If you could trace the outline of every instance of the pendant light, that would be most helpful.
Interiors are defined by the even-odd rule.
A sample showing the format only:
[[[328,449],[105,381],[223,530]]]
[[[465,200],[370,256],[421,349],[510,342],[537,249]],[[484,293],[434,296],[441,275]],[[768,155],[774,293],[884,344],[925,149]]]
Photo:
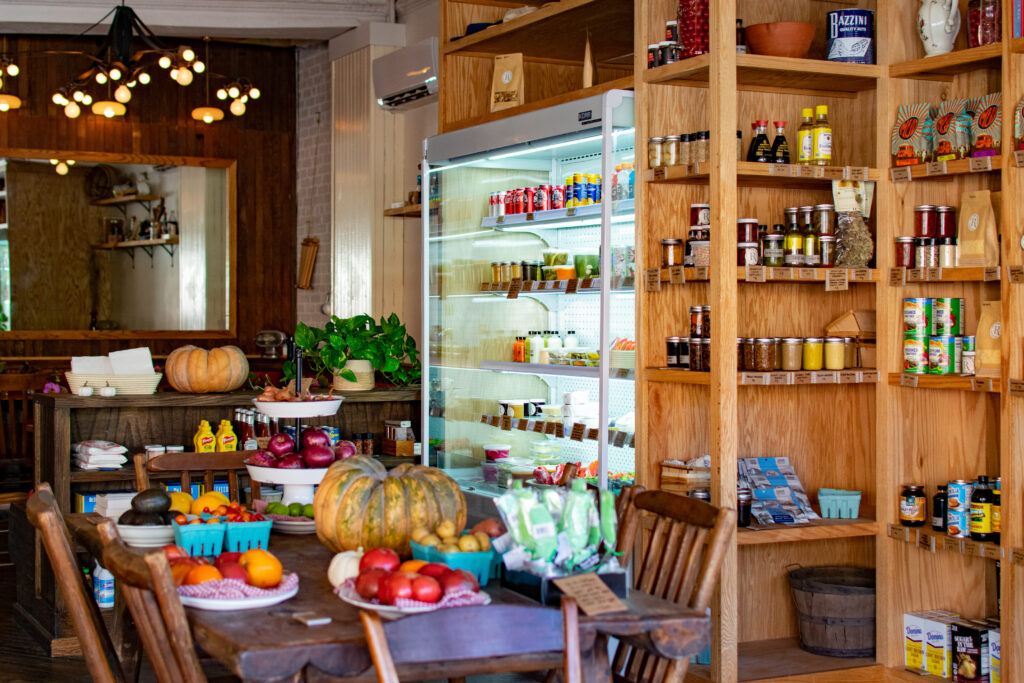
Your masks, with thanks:
[[[209,84],[210,74],[207,70],[205,74],[205,105],[192,110],[191,115],[194,120],[201,121],[208,124],[224,119],[224,112],[218,108],[210,106],[210,86]],[[206,54],[205,55],[207,65],[209,62],[209,37],[204,37]],[[205,66],[196,70],[201,72],[205,70]],[[199,66],[204,62],[196,62]]]
[[[20,70],[16,63],[7,54],[7,39],[4,35],[3,44],[3,50],[0,54],[0,112],[5,112],[21,108],[21,102],[20,98],[14,95],[2,92],[5,82],[5,77],[10,78],[18,76]]]

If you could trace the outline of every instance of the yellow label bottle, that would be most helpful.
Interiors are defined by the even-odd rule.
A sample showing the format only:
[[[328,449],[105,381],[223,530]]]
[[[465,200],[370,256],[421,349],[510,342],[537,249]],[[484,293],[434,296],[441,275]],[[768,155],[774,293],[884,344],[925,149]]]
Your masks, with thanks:
[[[227,419],[220,422],[219,428],[215,437],[216,448],[216,452],[236,451],[238,446],[237,437],[233,430],[231,423]]]
[[[199,453],[216,451],[216,438],[208,421],[202,420],[196,433],[193,440],[195,452]]]
[[[832,129],[828,119],[828,109],[826,105],[818,105],[815,109],[816,116],[813,129],[813,159],[812,164],[823,166],[831,164],[833,153]]]
[[[810,108],[803,108],[801,113],[802,117],[802,121],[797,133],[797,163],[806,165],[811,163],[813,156],[813,110]]]

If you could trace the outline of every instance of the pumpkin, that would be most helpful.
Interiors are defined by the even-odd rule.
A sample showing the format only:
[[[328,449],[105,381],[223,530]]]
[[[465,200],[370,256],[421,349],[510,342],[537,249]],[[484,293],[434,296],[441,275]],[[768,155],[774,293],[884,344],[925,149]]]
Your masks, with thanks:
[[[348,578],[356,578],[359,574],[359,564],[363,555],[362,548],[352,551],[344,551],[336,554],[332,559],[328,568],[328,579],[332,586],[336,588],[345,582]]]
[[[467,513],[465,498],[458,484],[441,470],[420,465],[402,464],[389,471],[377,460],[368,456],[356,456],[332,463],[316,491],[313,503],[317,534],[322,543],[335,552],[365,548],[390,548],[403,557],[410,556],[410,534],[418,527],[434,528],[443,521],[450,520],[455,526],[457,536],[465,528]]]
[[[192,393],[228,392],[240,388],[248,376],[249,368],[248,362],[243,351],[236,346],[225,346],[208,350],[189,345],[175,349],[168,357],[165,366],[165,374],[171,386],[179,392]]]

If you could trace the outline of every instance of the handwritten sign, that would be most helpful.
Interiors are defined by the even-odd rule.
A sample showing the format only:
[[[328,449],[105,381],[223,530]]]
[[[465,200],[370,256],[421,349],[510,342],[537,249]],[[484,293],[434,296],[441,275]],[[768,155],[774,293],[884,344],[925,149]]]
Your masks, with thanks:
[[[1012,562],[1015,564],[1024,564],[1024,549],[1014,548],[1012,551]]]
[[[821,167],[805,165],[795,167],[799,169],[799,177],[813,178],[822,177],[822,169]]]
[[[530,425],[530,421],[523,419],[517,420],[517,429],[520,431],[527,431]]]
[[[997,545],[989,543],[986,543],[981,545],[981,555],[986,558],[993,559],[1002,559],[1002,549]]]
[[[771,268],[769,272],[769,277],[774,280],[793,280],[793,268],[784,267],[780,268],[776,267],[777,268]]]
[[[890,174],[892,182],[909,182],[912,180],[911,169],[908,167],[903,167],[901,168],[894,168],[890,169]]]
[[[576,207],[566,208],[566,216],[569,217],[575,217],[576,215]]]
[[[906,285],[906,268],[901,267],[897,268],[889,268],[889,285],[898,287]]]
[[[913,268],[911,269],[907,269],[907,282],[922,282],[926,281],[926,268]]]
[[[1018,168],[1024,166],[1024,150],[1019,150],[1014,152],[1014,156],[1015,164]]]
[[[990,378],[971,378],[971,390],[977,392],[993,392],[993,380]]]
[[[774,163],[769,165],[769,176],[782,175],[792,175],[792,166],[788,164],[776,164]]]
[[[685,274],[684,267],[680,265],[669,266],[669,280],[671,284],[685,284]]]
[[[490,416],[489,419],[489,425],[492,427],[497,427],[499,424],[499,417],[497,416]]]
[[[511,431],[511,422],[512,418],[509,416],[502,416],[501,421],[501,429],[505,431]]]
[[[788,385],[792,383],[792,379],[793,373],[789,372],[772,372],[769,376],[769,384],[775,386],[784,385]]]
[[[817,273],[816,269],[812,268],[800,268],[797,272],[797,278],[800,280],[813,281],[817,281]]]
[[[531,280],[527,280],[522,283],[521,290],[527,292],[532,291],[536,283]]]
[[[696,266],[694,269],[694,276],[695,280],[709,280],[709,266]]]
[[[991,157],[977,157],[975,158],[971,158],[969,162],[969,168],[970,172],[984,172],[992,170],[992,166]]]
[[[615,431],[613,439],[613,445],[617,447],[621,447],[625,445],[628,433],[623,431]]]
[[[591,428],[587,430],[585,438],[589,440],[594,440],[594,441],[598,440],[599,429],[595,428]]]
[[[556,433],[556,426],[560,426],[553,422],[544,422],[544,434],[552,435]]]
[[[853,384],[860,383],[860,372],[855,370],[845,370],[839,372],[839,384]]]
[[[990,267],[985,267],[983,273],[983,278],[985,282],[994,281],[1000,281],[1000,271],[998,266],[992,266]]]
[[[578,278],[570,278],[566,283],[566,288],[565,290],[566,294],[575,294],[578,290],[580,282]]]
[[[793,385],[807,385],[812,383],[811,372],[807,371],[802,371],[798,372],[793,372]]]
[[[938,161],[936,162],[931,162],[926,164],[925,171],[926,176],[943,175],[947,174],[946,161]]]
[[[590,289],[594,287],[594,279],[596,278],[591,277],[587,277],[581,279],[580,285],[580,289]]]
[[[766,270],[764,266],[756,265],[746,265],[745,281],[749,283],[762,283],[766,281]]]
[[[1013,266],[1008,266],[1008,273],[1009,281],[1014,284],[1020,284],[1024,283],[1024,266],[1018,265]]]
[[[902,374],[900,380],[900,385],[904,387],[914,388],[918,388],[918,382],[919,376],[915,374]]]
[[[890,524],[888,526],[888,533],[889,537],[899,540],[905,541],[909,541],[909,529],[898,525]]]
[[[659,268],[650,268],[645,270],[644,278],[646,291],[653,292],[661,291],[661,274]]]
[[[834,384],[838,383],[838,373],[834,371],[815,371],[811,373],[812,379],[812,384]]]
[[[521,289],[522,285],[522,279],[513,279],[510,284],[508,291],[507,298],[510,299],[517,299]]]
[[[825,288],[825,292],[838,291],[845,291],[849,289],[849,270],[841,268],[839,269],[829,269],[826,275]]]
[[[555,432],[554,432],[557,437],[561,438],[565,436],[564,427],[563,423],[559,422],[555,424]]]
[[[844,179],[856,181],[868,181],[868,167],[852,167],[848,166],[844,168]]]
[[[962,544],[960,540],[952,537],[947,536],[942,538],[942,547],[944,551],[961,552],[962,550]]]
[[[861,378],[861,383],[877,383],[879,380],[879,374],[878,370],[870,369],[866,369],[861,371],[860,370]]]
[[[1024,380],[1016,379],[1009,379],[1009,390],[1011,394],[1024,394]]]
[[[525,220],[528,221],[533,221],[534,219],[534,212],[526,212],[525,216]]]
[[[576,600],[580,610],[590,616],[624,611],[628,608],[611,590],[596,573],[591,572],[552,580],[554,584],[566,595]]]
[[[923,548],[934,551],[934,537],[930,534],[926,532],[918,531],[916,542],[917,546]]]
[[[940,267],[929,267],[925,269],[925,277],[927,281],[942,281],[942,273],[943,269]]]
[[[832,180],[841,180],[845,179],[846,168],[829,166],[823,169],[823,177]]]
[[[664,181],[666,176],[665,167],[661,167],[652,170],[652,181]]]
[[[489,416],[487,415],[482,415],[480,421],[481,423],[486,424],[489,422]]]
[[[740,374],[740,384],[745,386],[750,385],[768,385],[769,381],[770,373],[760,372],[744,372]]]
[[[871,269],[867,268],[855,268],[848,270],[849,276],[849,280],[853,282],[868,282],[872,280],[871,273]]]
[[[532,431],[536,433],[545,433],[545,422],[541,421],[535,421],[532,426]]]
[[[584,424],[580,423],[574,423],[570,436],[570,439],[574,441],[581,442],[583,439],[586,428]]]

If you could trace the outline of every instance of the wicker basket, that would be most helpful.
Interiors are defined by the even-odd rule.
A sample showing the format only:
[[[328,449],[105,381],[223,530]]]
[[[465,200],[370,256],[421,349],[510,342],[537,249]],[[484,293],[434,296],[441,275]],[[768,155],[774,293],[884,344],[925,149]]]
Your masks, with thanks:
[[[375,371],[369,360],[349,359],[346,364],[345,369],[352,370],[356,377],[356,382],[352,382],[346,379],[339,374],[335,374],[333,380],[333,388],[338,391],[367,391],[375,388]]]
[[[79,388],[85,386],[96,388],[100,388],[108,386],[115,388],[120,395],[147,395],[154,394],[162,378],[162,373],[156,373],[141,375],[106,375],[78,374],[66,371],[65,376],[72,394],[76,394]]]

